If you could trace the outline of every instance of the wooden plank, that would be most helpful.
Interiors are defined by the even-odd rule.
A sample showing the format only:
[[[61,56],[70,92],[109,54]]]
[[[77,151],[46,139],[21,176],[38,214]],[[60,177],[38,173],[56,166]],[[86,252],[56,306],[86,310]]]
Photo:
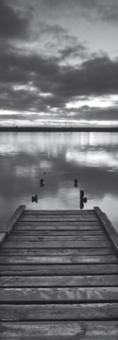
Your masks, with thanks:
[[[69,304],[21,304],[17,305],[13,304],[1,304],[0,313],[0,320],[3,321],[33,321],[38,320],[36,321],[45,320],[43,321],[50,320],[79,320],[102,320],[100,319],[109,320],[114,320],[114,319],[118,320],[118,303],[84,303],[74,304]]]
[[[21,225],[26,226],[24,225],[28,226],[28,225],[33,227],[34,226],[43,226],[45,222],[45,226],[68,226],[68,225],[73,227],[74,226],[93,226],[98,227],[96,226],[101,226],[101,224],[99,220],[93,221],[84,221],[86,220],[78,221],[69,221],[71,220],[65,221],[58,221],[60,220],[55,221],[51,220],[51,221],[46,220],[46,221],[22,221],[19,219],[16,224],[16,226],[20,226]],[[103,231],[103,228],[102,229]]]
[[[73,255],[69,256],[70,255],[64,256],[48,256],[50,255],[44,256],[38,256],[34,255],[30,256],[12,256],[8,255],[10,256],[1,256],[0,259],[0,264],[29,264],[27,263],[33,264],[31,263],[38,264],[49,264],[53,263],[57,264],[70,263],[70,264],[77,263],[101,263],[118,263],[118,257],[114,255],[100,255],[96,256],[86,255],[81,255],[77,256]]]
[[[38,265],[39,264],[31,265],[32,264],[27,265],[17,264],[13,265],[9,264],[10,265],[0,265],[0,269],[1,275],[41,275],[69,275],[82,275],[103,274],[118,274],[118,265],[116,264],[72,264],[74,265],[66,264],[55,264],[51,264],[46,265],[42,264]]]
[[[36,288],[0,288],[0,303],[15,303],[20,302],[21,304],[24,303],[39,303],[43,302],[50,303],[48,302],[55,303],[62,302],[60,303],[69,302],[73,303],[76,302],[87,302],[85,303],[95,302],[99,301],[99,303],[104,301],[105,302],[118,302],[118,287],[83,287],[68,287],[58,288],[60,287],[46,288],[40,288],[34,287]]]
[[[32,212],[34,213],[47,214],[45,213],[50,214],[52,214],[54,210],[54,213],[57,214],[62,213],[69,214],[73,213],[82,214],[87,213],[94,214],[94,210],[92,209],[86,209],[82,210],[76,209],[69,209],[67,210],[63,209],[53,210],[49,210],[45,209],[46,210],[41,209],[43,210],[35,209],[30,209],[26,208],[28,209],[24,212],[27,214]]]
[[[97,240],[93,242],[93,241],[90,240],[86,241],[87,240],[79,241],[58,241],[48,241],[50,240],[44,241],[33,241],[35,242],[27,241],[23,242],[19,240],[15,241],[15,242],[7,240],[8,241],[4,243],[4,248],[39,248],[37,247],[42,248],[96,248],[103,247],[103,248],[107,247],[111,245],[109,241],[102,241],[98,242]]]
[[[53,230],[57,231],[57,230],[61,231],[65,230],[70,231],[68,230],[74,231],[72,230],[79,231],[97,231],[102,231],[103,233],[103,227],[99,224],[89,224],[91,225],[79,223],[74,224],[67,224],[51,223],[53,224],[47,223],[48,224],[40,222],[42,223],[41,224],[39,223],[26,224],[22,223],[19,222],[16,226],[14,230],[19,230],[19,229],[23,230],[28,229],[32,231],[35,230],[46,230],[48,231]]]
[[[14,230],[21,231],[44,231],[46,230],[51,231],[55,230],[53,231],[61,231],[59,230],[63,231],[65,230],[70,231],[68,230],[73,231],[90,231],[94,230],[98,231],[102,230],[102,229],[100,225],[99,226],[95,226],[93,225],[89,226],[83,225],[85,226],[79,225],[72,225],[74,226],[70,225],[71,226],[67,225],[68,226],[64,225],[59,226],[57,225],[50,225],[52,226],[48,225],[46,227],[45,223],[44,225],[36,225],[38,226],[32,225],[33,226],[27,225],[22,224],[20,225],[16,225],[14,229]]]
[[[64,209],[63,211],[55,210],[47,210],[47,212],[44,210],[42,210],[42,212],[39,210],[36,211],[32,209],[29,213],[27,209],[26,209],[23,215],[24,216],[39,216],[44,217],[44,216],[48,217],[55,216],[55,217],[59,216],[64,217],[62,216],[66,217],[75,216],[79,217],[84,216],[89,217],[87,216],[92,217],[96,216],[95,215],[95,211],[93,209],[92,211],[88,210],[89,211],[83,210],[66,210]]]
[[[25,211],[21,217],[20,222],[16,223],[13,233],[6,240],[1,247],[0,266],[1,275],[0,280],[0,317],[2,329],[0,335],[2,334],[2,340],[12,337],[22,339],[26,336],[35,340],[34,333],[38,340],[46,339],[49,340],[65,338],[71,340],[72,330],[69,336],[67,336],[67,328],[65,333],[48,333],[43,332],[41,337],[38,330],[37,336],[34,329],[39,326],[48,324],[47,332],[55,327],[56,323],[66,325],[79,320],[83,328],[79,328],[79,333],[73,337],[77,339],[81,337],[87,340],[96,340],[99,335],[99,340],[103,340],[102,334],[108,340],[117,340],[118,329],[118,257],[115,249],[104,231],[101,222],[94,212],[86,212],[86,218],[83,211],[76,215],[61,212],[53,214],[53,212],[40,215],[40,212],[29,212]],[[32,326],[34,331],[27,333],[29,329],[25,324],[28,320],[28,325]],[[114,324],[115,329],[113,332],[113,323],[117,320],[117,324]],[[106,323],[109,328],[105,332]],[[84,327],[86,322],[89,322],[88,326]],[[96,325],[93,333],[93,325]],[[101,320],[105,321],[101,325]],[[72,331],[76,331],[75,326]],[[26,222],[22,221],[25,217]],[[19,321],[21,327],[19,330]],[[111,320],[114,322],[110,325]],[[21,325],[25,325],[23,329]]]
[[[71,210],[70,209],[68,210],[38,210],[40,209],[36,210],[34,209],[30,210],[28,209],[24,211],[24,215],[36,215],[34,214],[41,215],[61,215],[59,214],[66,215],[87,215],[85,214],[90,215],[95,215],[95,213],[93,209],[91,209],[85,210],[87,209],[81,210],[76,210],[78,209],[74,210],[75,209]]]
[[[87,216],[85,215],[90,216],[95,216],[95,212],[92,208],[92,210],[82,210],[78,209],[74,210],[68,210],[70,209],[66,210],[65,209],[61,210],[38,210],[40,209],[34,210],[35,209],[30,210],[30,211],[26,209],[24,212],[24,216],[30,215],[35,216],[84,216],[82,215]]]
[[[36,230],[36,231],[32,229],[27,232],[26,230],[17,230],[17,229],[12,232],[13,237],[14,236],[18,236],[16,237],[23,236],[50,236],[56,236],[54,237],[61,236],[92,236],[100,236],[105,235],[104,231],[100,230],[92,230],[88,231],[84,230],[62,230],[43,230]]]
[[[104,227],[105,230],[107,234],[112,242],[114,246],[118,253],[118,234],[113,227],[111,223],[105,213],[102,212],[99,208],[95,207],[94,209],[97,216]]]
[[[36,210],[38,211],[32,210],[31,211],[25,210],[22,216],[24,218],[31,218],[29,217],[36,218],[57,218],[55,219],[62,218],[68,218],[66,219],[75,218],[91,218],[96,219],[96,215],[94,210],[87,210],[89,211],[83,210],[65,210],[61,211],[57,210],[44,211]]]
[[[0,322],[0,336],[1,340],[19,340],[23,339],[34,340],[77,340],[81,339],[86,340],[118,340],[118,321],[82,321],[76,322],[72,321],[66,322],[62,321],[50,322],[33,322],[28,322]]]
[[[72,287],[101,287],[105,286],[109,287],[110,286],[114,287],[118,287],[118,274],[104,275],[105,274],[99,275],[95,274],[97,275],[80,275],[72,276],[74,275],[62,276],[25,276],[6,276],[4,275],[0,277],[0,287],[7,287],[11,288],[15,287],[19,288],[24,287],[28,288],[29,287]]]
[[[25,208],[25,205],[22,205],[18,207],[13,215],[8,221],[5,227],[4,228],[6,233],[9,234],[10,234],[10,233],[13,228],[15,224],[22,215],[23,212]]]
[[[86,215],[84,214],[91,215],[95,215],[95,213],[93,209],[86,209],[82,210],[78,209],[72,209],[64,210],[66,209],[61,210],[63,209],[55,210],[48,210],[44,209],[46,210],[34,209],[26,209],[24,213],[24,215],[32,214],[36,215],[34,214],[43,215],[58,215],[62,214],[67,215],[74,215],[72,214],[77,215],[75,214],[80,215]]]
[[[33,216],[31,215],[30,217],[26,216],[21,216],[21,219],[19,219],[23,222],[29,222],[27,221],[32,222],[36,221],[39,222],[57,222],[57,221],[61,222],[65,221],[66,222],[83,222],[81,221],[90,222],[97,222],[98,220],[96,216],[88,216],[90,217],[84,216],[73,216],[75,215],[67,217],[65,216],[60,217],[52,216],[47,217],[45,216]]]
[[[104,232],[99,231],[99,234],[95,233],[95,229],[93,234],[93,232],[89,233],[89,230],[88,232],[82,231],[72,231],[71,233],[68,231],[52,231],[54,232],[48,231],[48,233],[45,233],[45,231],[39,232],[41,231],[36,231],[36,233],[32,231],[33,232],[24,232],[23,229],[20,233],[16,231],[9,235],[9,240],[12,236],[14,240],[16,237],[17,239],[27,238],[35,238],[33,239],[39,238],[56,239],[60,239],[62,238],[67,239],[72,238],[70,239],[79,238],[89,238],[93,239],[95,238],[100,239],[98,238],[102,239],[104,238],[109,240],[109,238],[105,232]]]
[[[7,255],[8,256],[69,256],[67,255],[73,256],[77,256],[84,255],[88,256],[89,255],[93,256],[100,255],[111,255],[116,254],[115,250],[111,247],[105,248],[80,248],[82,249],[74,248],[65,248],[67,249],[61,248],[62,249],[58,248],[59,249],[53,248],[54,249],[48,248],[33,248],[35,249],[29,248],[24,248],[26,249],[20,248],[9,248],[9,249],[2,247],[0,255],[1,256]]]
[[[8,239],[8,241],[17,242],[48,242],[59,242],[70,241],[74,242],[77,241],[81,242],[85,241],[86,242],[91,241],[89,242],[99,241],[103,241],[101,242],[108,241],[109,243],[109,237],[108,239],[107,235],[94,235],[96,236],[88,235],[81,235],[71,236],[67,235],[65,236],[61,235],[55,236],[47,236],[35,235],[37,236],[23,235],[16,236],[14,235],[10,235]]]

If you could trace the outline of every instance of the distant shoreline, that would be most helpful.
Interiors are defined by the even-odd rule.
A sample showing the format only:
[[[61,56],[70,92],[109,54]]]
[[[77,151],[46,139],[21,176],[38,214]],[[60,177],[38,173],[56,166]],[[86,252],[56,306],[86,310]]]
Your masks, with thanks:
[[[5,127],[0,127],[0,132],[118,132],[118,127],[39,127],[41,126],[37,127],[26,126],[22,127],[9,127],[3,126]]]

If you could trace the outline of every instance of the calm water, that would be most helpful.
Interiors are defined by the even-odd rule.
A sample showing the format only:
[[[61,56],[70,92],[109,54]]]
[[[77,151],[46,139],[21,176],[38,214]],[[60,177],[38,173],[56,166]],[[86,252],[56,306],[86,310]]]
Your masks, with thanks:
[[[0,225],[4,226],[8,218],[19,204],[26,204],[28,208],[41,209],[79,209],[79,190],[84,189],[86,194],[89,198],[88,202],[84,207],[88,209],[99,205],[103,211],[107,213],[112,222],[118,231],[118,133],[97,133],[91,132],[89,133],[1,133],[0,136]],[[32,194],[39,194],[39,200],[38,204],[30,202]],[[44,178],[45,186],[40,189],[40,178]],[[78,188],[74,188],[74,179],[77,178],[79,183]]]

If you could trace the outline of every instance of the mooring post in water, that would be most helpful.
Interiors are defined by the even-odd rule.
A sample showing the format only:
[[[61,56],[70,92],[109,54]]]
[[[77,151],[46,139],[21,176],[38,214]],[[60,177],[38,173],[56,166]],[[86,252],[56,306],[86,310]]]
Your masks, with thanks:
[[[32,195],[31,201],[33,202],[31,203],[38,203],[38,194],[34,194],[36,195]],[[40,180],[40,187],[44,187],[44,180],[42,177]]]
[[[38,195],[32,195],[32,204],[33,202],[38,203]]]
[[[74,187],[78,187],[78,180],[76,179],[74,179]]]
[[[44,187],[44,179],[42,177],[40,180],[40,187]]]
[[[80,190],[80,209],[83,209],[84,208],[84,204],[87,203],[87,197],[84,196],[84,190]],[[78,187],[78,179],[74,179],[74,187]]]
[[[84,196],[84,190],[80,190],[80,209],[83,209],[84,208],[84,204],[87,203],[87,197]]]

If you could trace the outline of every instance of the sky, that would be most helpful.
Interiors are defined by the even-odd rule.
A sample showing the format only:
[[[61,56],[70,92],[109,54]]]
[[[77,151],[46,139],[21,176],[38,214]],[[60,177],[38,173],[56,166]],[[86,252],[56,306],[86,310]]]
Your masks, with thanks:
[[[22,125],[71,126],[114,126],[118,125],[118,0],[0,0],[0,107],[0,126]]]

